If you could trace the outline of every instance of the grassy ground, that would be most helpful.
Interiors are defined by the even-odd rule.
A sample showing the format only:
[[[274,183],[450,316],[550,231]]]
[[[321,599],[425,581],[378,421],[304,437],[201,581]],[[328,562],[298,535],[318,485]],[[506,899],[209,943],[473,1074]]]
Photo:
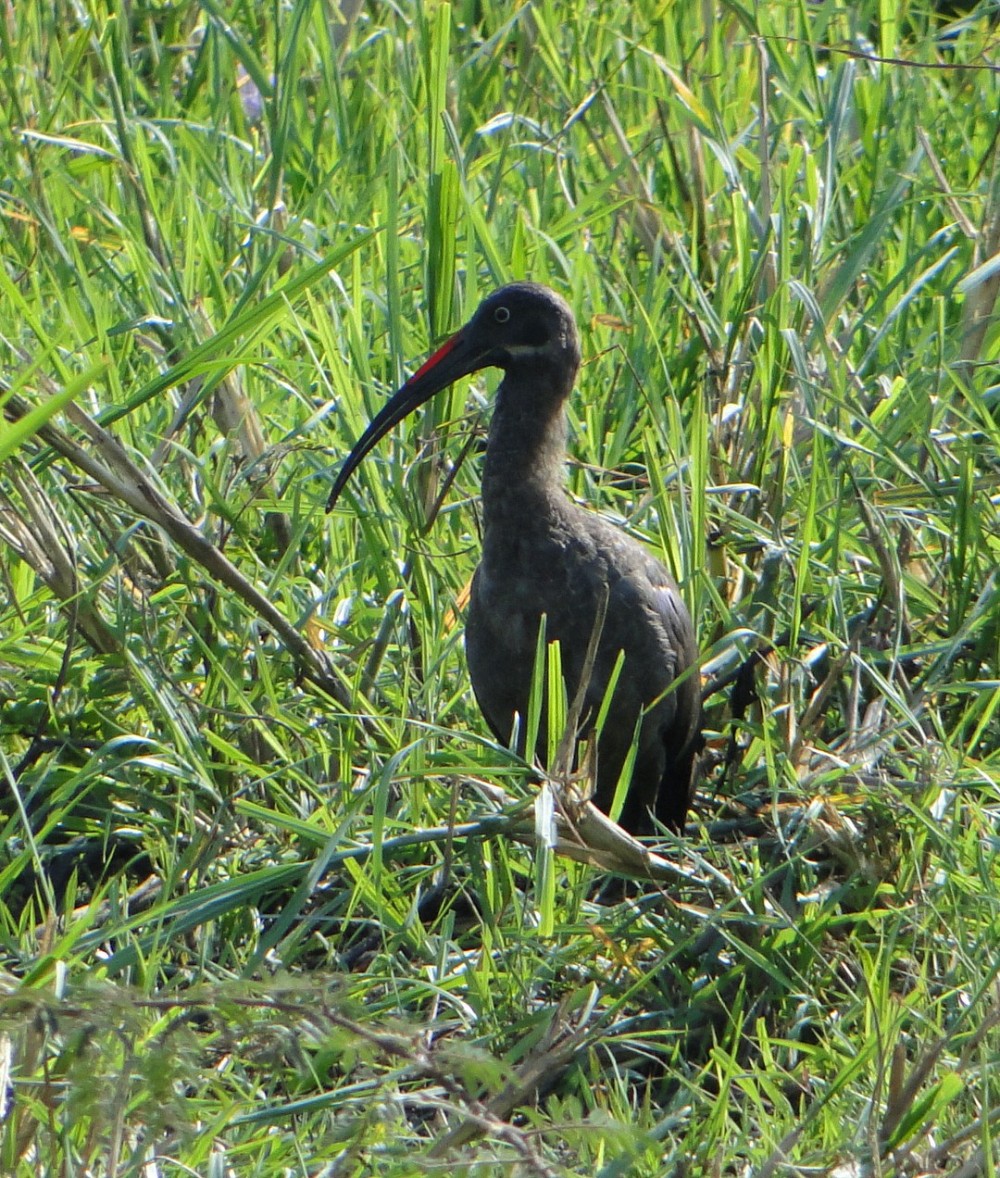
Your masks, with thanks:
[[[2,395],[0,510],[0,944],[2,948],[0,1173],[19,1175],[674,1174],[993,1174],[1000,1109],[1000,831],[1000,432],[995,371],[1000,199],[998,34],[984,15],[943,18],[915,4],[530,4],[268,4],[8,4],[0,20]],[[379,447],[332,516],[323,513],[332,470],[389,391],[494,285],[522,275],[554,285],[577,311],[586,358],[572,410],[571,491],[637,534],[674,567],[698,623],[707,679],[717,683],[756,651],[753,675],[708,700],[710,752],[688,836],[662,844],[677,882],[601,891],[602,874],[517,842],[476,781],[529,801],[536,791],[518,760],[486,737],[461,656],[461,600],[478,553],[478,457],[493,378],[463,384]]]

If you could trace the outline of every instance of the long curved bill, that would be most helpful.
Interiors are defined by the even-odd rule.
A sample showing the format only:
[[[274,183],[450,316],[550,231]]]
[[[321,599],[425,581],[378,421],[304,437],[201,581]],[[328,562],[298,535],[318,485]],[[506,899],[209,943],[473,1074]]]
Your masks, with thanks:
[[[474,350],[468,342],[463,328],[441,345],[390,399],[372,421],[342,465],[328,499],[327,512],[332,509],[350,477],[365,457],[385,434],[423,403],[456,380],[489,364],[488,356]]]

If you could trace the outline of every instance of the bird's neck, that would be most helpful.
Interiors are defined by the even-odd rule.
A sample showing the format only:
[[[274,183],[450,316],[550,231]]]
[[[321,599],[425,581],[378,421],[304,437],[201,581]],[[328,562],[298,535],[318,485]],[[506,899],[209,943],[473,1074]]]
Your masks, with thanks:
[[[548,503],[564,500],[564,491],[567,429],[563,398],[554,398],[550,395],[511,397],[501,386],[491,424],[483,471],[482,492],[486,527],[501,516],[544,510]]]

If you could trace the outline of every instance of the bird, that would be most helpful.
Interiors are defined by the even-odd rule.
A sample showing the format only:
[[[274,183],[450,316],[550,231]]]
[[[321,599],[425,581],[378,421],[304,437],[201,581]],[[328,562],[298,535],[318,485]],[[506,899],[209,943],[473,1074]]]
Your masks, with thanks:
[[[565,409],[581,364],[581,341],[574,315],[564,298],[544,285],[521,280],[499,288],[483,300],[469,322],[437,348],[375,416],[339,469],[326,508],[332,509],[353,472],[384,435],[418,407],[462,377],[492,366],[503,371],[489,428],[482,473],[482,555],[470,587],[465,628],[466,659],[475,698],[495,738],[525,755],[524,734],[541,620],[544,614],[546,643],[558,640],[568,699],[575,699],[598,614],[605,610],[584,699],[582,730],[593,725],[622,652],[624,657],[597,742],[594,803],[607,814],[638,730],[636,755],[618,823],[632,835],[654,834],[657,823],[682,834],[691,800],[696,760],[703,744],[698,650],[693,622],[673,576],[639,542],[603,516],[571,499],[565,481],[567,426]],[[535,754],[544,765],[547,740],[544,720]]]

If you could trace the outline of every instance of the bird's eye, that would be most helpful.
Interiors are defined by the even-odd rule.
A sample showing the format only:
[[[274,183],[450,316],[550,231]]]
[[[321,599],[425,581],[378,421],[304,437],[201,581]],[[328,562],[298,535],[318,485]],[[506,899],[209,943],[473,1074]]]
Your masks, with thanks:
[[[495,309],[494,316],[496,323],[504,324],[508,322],[511,316],[509,309],[505,306],[500,306]]]

